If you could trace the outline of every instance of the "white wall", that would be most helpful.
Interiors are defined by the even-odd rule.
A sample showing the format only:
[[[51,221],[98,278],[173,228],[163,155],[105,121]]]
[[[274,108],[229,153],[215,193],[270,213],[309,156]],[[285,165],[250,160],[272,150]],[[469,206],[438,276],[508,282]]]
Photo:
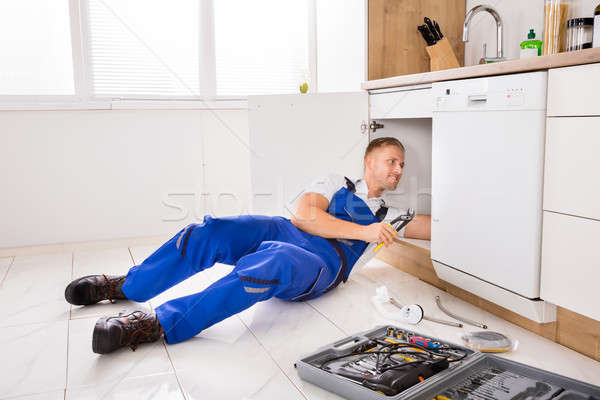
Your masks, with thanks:
[[[366,0],[316,0],[317,26],[317,53],[318,85],[319,92],[337,92],[360,91],[360,83],[366,79]]]
[[[249,164],[247,110],[217,111],[218,119],[212,112],[203,110],[108,110],[104,111],[0,111],[0,181],[2,188],[0,199],[0,248],[55,243],[173,234],[181,227],[208,213],[220,216],[247,212],[249,196]],[[180,208],[168,207],[164,201]]]
[[[504,49],[505,57],[509,59],[519,59],[520,43],[527,38],[527,34],[532,27],[535,31],[537,39],[543,40],[544,14],[544,0],[467,0],[466,7],[467,11],[480,4],[488,4],[498,11],[504,23]],[[496,27],[493,17],[487,13],[480,13],[472,18],[469,31],[469,41],[465,45],[465,65],[472,65],[477,64],[482,55],[482,44],[487,42],[487,56],[495,57],[497,49],[496,42]],[[593,16],[595,8],[599,0],[580,0],[575,3],[569,18],[576,17]]]
[[[0,248],[59,243],[173,234],[188,223],[201,219],[204,214],[220,216],[246,213],[249,209],[250,183],[247,110],[208,111],[204,110],[162,110],[49,111],[0,111],[0,185],[3,189],[0,198]],[[361,82],[365,79],[366,0],[316,0],[318,84],[321,92],[359,91]]]

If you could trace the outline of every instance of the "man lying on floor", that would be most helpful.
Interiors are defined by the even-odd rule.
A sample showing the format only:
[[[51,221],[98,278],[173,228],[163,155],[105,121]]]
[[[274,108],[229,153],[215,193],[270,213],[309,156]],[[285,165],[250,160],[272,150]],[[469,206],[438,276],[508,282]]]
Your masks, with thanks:
[[[139,265],[132,267],[125,276],[91,275],[74,280],[65,289],[65,299],[73,305],[89,305],[103,300],[128,299],[138,302],[144,302],[191,276],[218,263],[233,265],[233,271],[201,292],[168,301],[155,309],[155,313],[147,313],[139,310],[122,312],[117,316],[100,318],[94,327],[92,347],[94,352],[102,354],[127,346],[134,350],[139,343],[156,341],[163,336],[168,344],[178,343],[196,335],[205,329],[259,302],[274,297],[290,301],[312,300],[346,281],[353,267],[366,263],[374,254],[376,243],[390,245],[399,234],[412,238],[430,239],[430,216],[418,215],[398,234],[388,222],[402,214],[402,210],[385,206],[381,193],[397,188],[404,167],[405,149],[396,138],[380,138],[372,141],[364,153],[364,177],[354,182],[347,178],[335,175],[317,181],[303,193],[298,202],[297,212],[293,219],[254,215],[219,218],[205,216],[203,222],[186,226]]]

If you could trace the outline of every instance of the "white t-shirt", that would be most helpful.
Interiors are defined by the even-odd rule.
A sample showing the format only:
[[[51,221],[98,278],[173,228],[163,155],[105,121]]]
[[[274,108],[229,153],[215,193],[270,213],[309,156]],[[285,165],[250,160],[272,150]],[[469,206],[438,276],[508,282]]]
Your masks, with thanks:
[[[356,190],[354,194],[366,203],[374,215],[383,204],[388,208],[387,214],[382,222],[389,222],[408,211],[387,205],[385,202],[383,192],[381,197],[368,197],[368,189],[365,179],[354,180],[350,178],[354,183]],[[319,178],[314,181],[304,190],[302,194],[312,192],[320,194],[327,198],[330,202],[336,192],[343,187],[346,187],[346,181],[343,175],[330,174],[325,177]],[[378,243],[369,243],[367,247],[361,256],[354,265],[353,270],[357,270],[362,267],[377,254],[373,251]],[[399,232],[399,237],[403,237],[405,228],[402,228]]]

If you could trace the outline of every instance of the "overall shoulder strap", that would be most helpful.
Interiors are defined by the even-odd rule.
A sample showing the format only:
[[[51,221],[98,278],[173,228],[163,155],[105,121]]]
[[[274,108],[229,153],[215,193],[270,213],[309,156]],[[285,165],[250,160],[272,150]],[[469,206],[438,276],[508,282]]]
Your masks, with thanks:
[[[375,216],[380,222],[384,220],[386,215],[387,215],[388,209],[385,205],[382,204],[375,214]],[[344,177],[346,182],[346,186],[348,190],[352,193],[356,193],[356,187],[355,183],[351,181],[348,177]]]
[[[381,205],[379,209],[377,211],[375,215],[375,216],[380,222],[384,220],[386,216],[388,211],[388,207],[384,206],[386,205]]]
[[[346,186],[348,190],[352,193],[355,193],[356,189],[356,188],[355,184],[349,179],[350,178],[344,177],[346,182]]]

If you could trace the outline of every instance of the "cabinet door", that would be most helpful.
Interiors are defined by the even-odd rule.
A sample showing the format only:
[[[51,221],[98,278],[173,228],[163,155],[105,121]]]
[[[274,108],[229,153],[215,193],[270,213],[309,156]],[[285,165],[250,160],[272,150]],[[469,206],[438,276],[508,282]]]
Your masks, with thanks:
[[[431,118],[433,106],[432,90],[430,85],[423,85],[416,88],[402,89],[383,91],[372,91],[370,94],[370,115],[373,120],[381,119],[418,118]]]
[[[544,211],[541,271],[541,298],[547,301],[591,318],[600,320],[600,302],[598,298],[598,283],[600,279],[600,253],[598,249],[598,238],[600,238],[600,221],[581,218]]]
[[[600,219],[600,164],[598,160],[598,150],[600,146],[600,117],[581,117],[579,118],[548,118],[547,127],[544,182],[544,210],[553,211],[596,219]]]
[[[547,116],[585,116],[600,115],[600,102],[598,102],[598,95],[600,92],[600,63],[589,64],[562,68],[550,69],[548,77],[548,97]]]
[[[337,93],[285,95],[249,96],[249,114],[251,198],[252,212],[257,214],[291,216],[294,210],[294,204],[302,190],[315,179],[333,173],[351,177],[362,177],[362,162],[364,151],[369,141],[368,130],[361,129],[361,125],[368,125],[368,92],[355,93]]]

